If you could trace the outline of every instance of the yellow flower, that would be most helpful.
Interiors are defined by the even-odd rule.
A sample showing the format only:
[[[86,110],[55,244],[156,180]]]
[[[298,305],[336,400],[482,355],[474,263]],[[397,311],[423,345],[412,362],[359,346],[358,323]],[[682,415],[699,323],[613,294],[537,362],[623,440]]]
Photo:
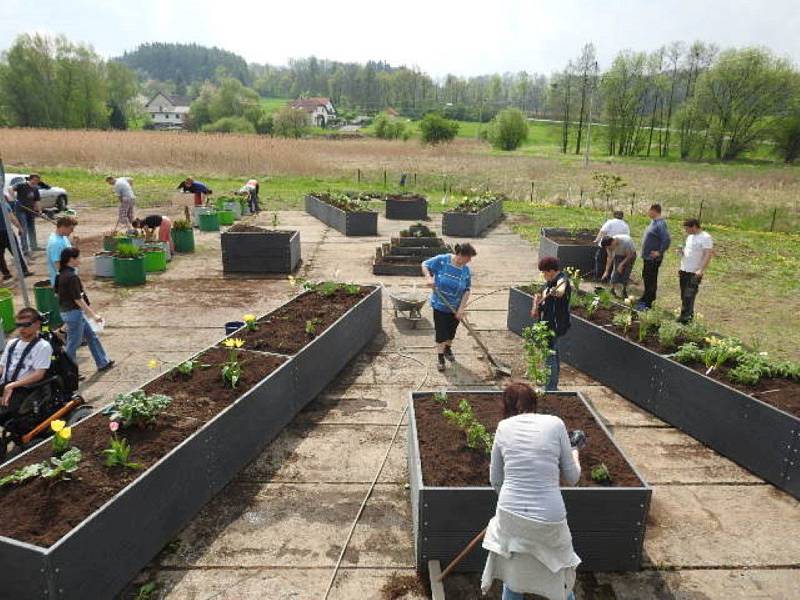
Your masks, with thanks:
[[[228,348],[241,348],[244,344],[244,340],[237,338],[229,338],[223,341],[223,345]]]
[[[65,428],[66,424],[66,422],[62,420],[55,420],[51,422],[51,427],[52,431],[56,432],[60,432],[61,431]]]
[[[288,279],[288,282],[291,287],[296,287],[297,285],[297,281],[295,277],[290,275],[287,279]]]
[[[64,427],[57,433],[58,437],[59,437],[64,440],[69,440],[71,437],[71,427]]]
[[[250,323],[255,321],[256,320],[256,316],[252,314],[247,314],[243,316],[243,321],[246,323]]]
[[[148,361],[148,365],[147,365],[149,369],[154,369],[158,367],[158,361],[155,359],[151,359]]]

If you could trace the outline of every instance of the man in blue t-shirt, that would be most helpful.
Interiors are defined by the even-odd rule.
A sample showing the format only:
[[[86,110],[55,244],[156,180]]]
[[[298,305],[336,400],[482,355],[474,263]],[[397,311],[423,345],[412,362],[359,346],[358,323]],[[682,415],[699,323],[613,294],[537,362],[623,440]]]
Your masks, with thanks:
[[[73,247],[69,237],[72,234],[77,223],[77,219],[71,216],[60,216],[56,222],[56,230],[49,237],[46,249],[48,272],[51,285],[55,285],[55,279],[59,271],[61,252],[66,248]]]
[[[206,197],[214,192],[203,183],[195,180],[191,177],[188,177],[178,185],[177,189],[181,190],[185,193],[190,193],[194,194],[194,206],[202,206],[205,202]]]
[[[437,370],[445,371],[445,357],[451,362],[456,362],[451,347],[459,323],[461,319],[470,295],[471,283],[471,272],[467,265],[476,254],[474,247],[468,243],[455,245],[455,254],[444,254],[435,256],[422,262],[422,272],[426,277],[427,283],[433,290],[430,300],[433,310],[438,359]]]

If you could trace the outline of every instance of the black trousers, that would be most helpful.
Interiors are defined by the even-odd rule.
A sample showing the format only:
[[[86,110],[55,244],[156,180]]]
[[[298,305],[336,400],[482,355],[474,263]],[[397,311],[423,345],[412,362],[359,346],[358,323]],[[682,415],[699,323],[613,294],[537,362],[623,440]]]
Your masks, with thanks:
[[[679,279],[682,307],[680,316],[678,320],[684,324],[692,320],[694,316],[694,303],[699,290],[700,283],[702,278],[698,276],[694,273],[679,271]]]
[[[656,298],[658,282],[658,273],[662,262],[661,258],[653,260],[644,260],[642,275],[644,286],[644,291],[639,301],[650,309]]]
[[[433,311],[435,331],[435,342],[439,344],[453,340],[459,323],[454,314],[450,312],[445,312],[434,309]]]
[[[11,274],[5,259],[5,254],[7,250],[13,257],[13,251],[10,244],[9,233],[5,230],[0,230],[0,271],[4,275],[9,275]],[[16,245],[18,254],[20,257],[22,269],[24,273],[28,273],[28,267],[25,261],[22,251],[15,235],[12,234],[13,241]]]

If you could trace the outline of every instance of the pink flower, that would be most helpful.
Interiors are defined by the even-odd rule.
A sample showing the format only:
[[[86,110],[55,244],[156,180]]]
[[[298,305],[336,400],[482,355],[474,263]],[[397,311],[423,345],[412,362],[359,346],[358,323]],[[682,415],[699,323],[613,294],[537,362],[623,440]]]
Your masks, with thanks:
[[[116,421],[110,421],[109,426],[110,430],[113,432],[117,432],[119,428],[119,423]]]

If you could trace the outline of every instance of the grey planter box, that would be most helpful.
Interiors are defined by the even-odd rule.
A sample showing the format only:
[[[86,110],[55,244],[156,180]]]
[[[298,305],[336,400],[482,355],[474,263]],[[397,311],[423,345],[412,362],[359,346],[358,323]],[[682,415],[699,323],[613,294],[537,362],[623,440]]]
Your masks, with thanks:
[[[376,262],[373,263],[373,274],[377,275],[392,276],[422,276],[420,263],[410,264],[400,264],[389,262]]]
[[[222,264],[224,273],[251,274],[291,273],[297,268],[300,261],[301,255],[300,233],[296,231],[252,232],[228,232],[221,233]]]
[[[256,386],[212,419],[52,546],[44,548],[0,536],[0,564],[3,568],[2,597],[22,600],[47,598],[68,600],[111,599],[187,524],[189,520],[279,433],[307,403],[314,398],[381,328],[381,290],[379,286],[315,339]],[[23,454],[14,461],[25,460]]]
[[[417,220],[415,221],[427,220],[428,216],[428,203],[426,198],[422,197],[387,197],[385,201],[386,209],[386,218],[396,220]]]
[[[562,268],[570,267],[578,269],[586,276],[595,272],[595,257],[598,249],[598,245],[564,244],[550,239],[550,235],[575,236],[591,241],[598,235],[588,230],[582,230],[578,232],[566,229],[554,228],[542,228],[540,236],[539,257],[552,256],[557,258]]]
[[[492,204],[484,208],[477,213],[447,212],[443,213],[442,224],[442,230],[444,235],[455,237],[480,237],[484,231],[497,222],[503,215],[503,206],[502,201],[497,201]]]
[[[638,570],[641,566],[644,537],[652,490],[632,466],[643,485],[637,488],[589,487],[561,488],[575,550],[582,560],[580,570],[601,571],[625,571]],[[428,487],[423,481],[414,408],[415,398],[432,392],[411,393],[409,409],[408,461],[417,570],[425,571],[429,560],[439,560],[444,565],[450,562],[489,521],[496,511],[497,495],[491,487]],[[482,570],[488,552],[479,547],[464,559],[455,570],[465,572]],[[556,392],[560,395],[579,396],[607,435],[611,437],[601,420],[580,393]],[[494,389],[481,391],[457,391],[459,396],[492,391],[498,394],[503,393]]]
[[[391,239],[391,245],[394,247],[441,247],[443,243],[442,239],[438,237],[395,237]]]
[[[346,236],[368,236],[377,235],[377,212],[372,211],[362,212],[347,212],[331,205],[314,196],[309,195],[305,196],[305,211]]]
[[[777,487],[800,499],[800,419],[637,344],[573,314],[571,330],[559,341],[561,358],[654,415],[679,429]],[[533,321],[529,315],[532,304],[531,295],[513,287],[509,294],[508,328],[518,334]]]

